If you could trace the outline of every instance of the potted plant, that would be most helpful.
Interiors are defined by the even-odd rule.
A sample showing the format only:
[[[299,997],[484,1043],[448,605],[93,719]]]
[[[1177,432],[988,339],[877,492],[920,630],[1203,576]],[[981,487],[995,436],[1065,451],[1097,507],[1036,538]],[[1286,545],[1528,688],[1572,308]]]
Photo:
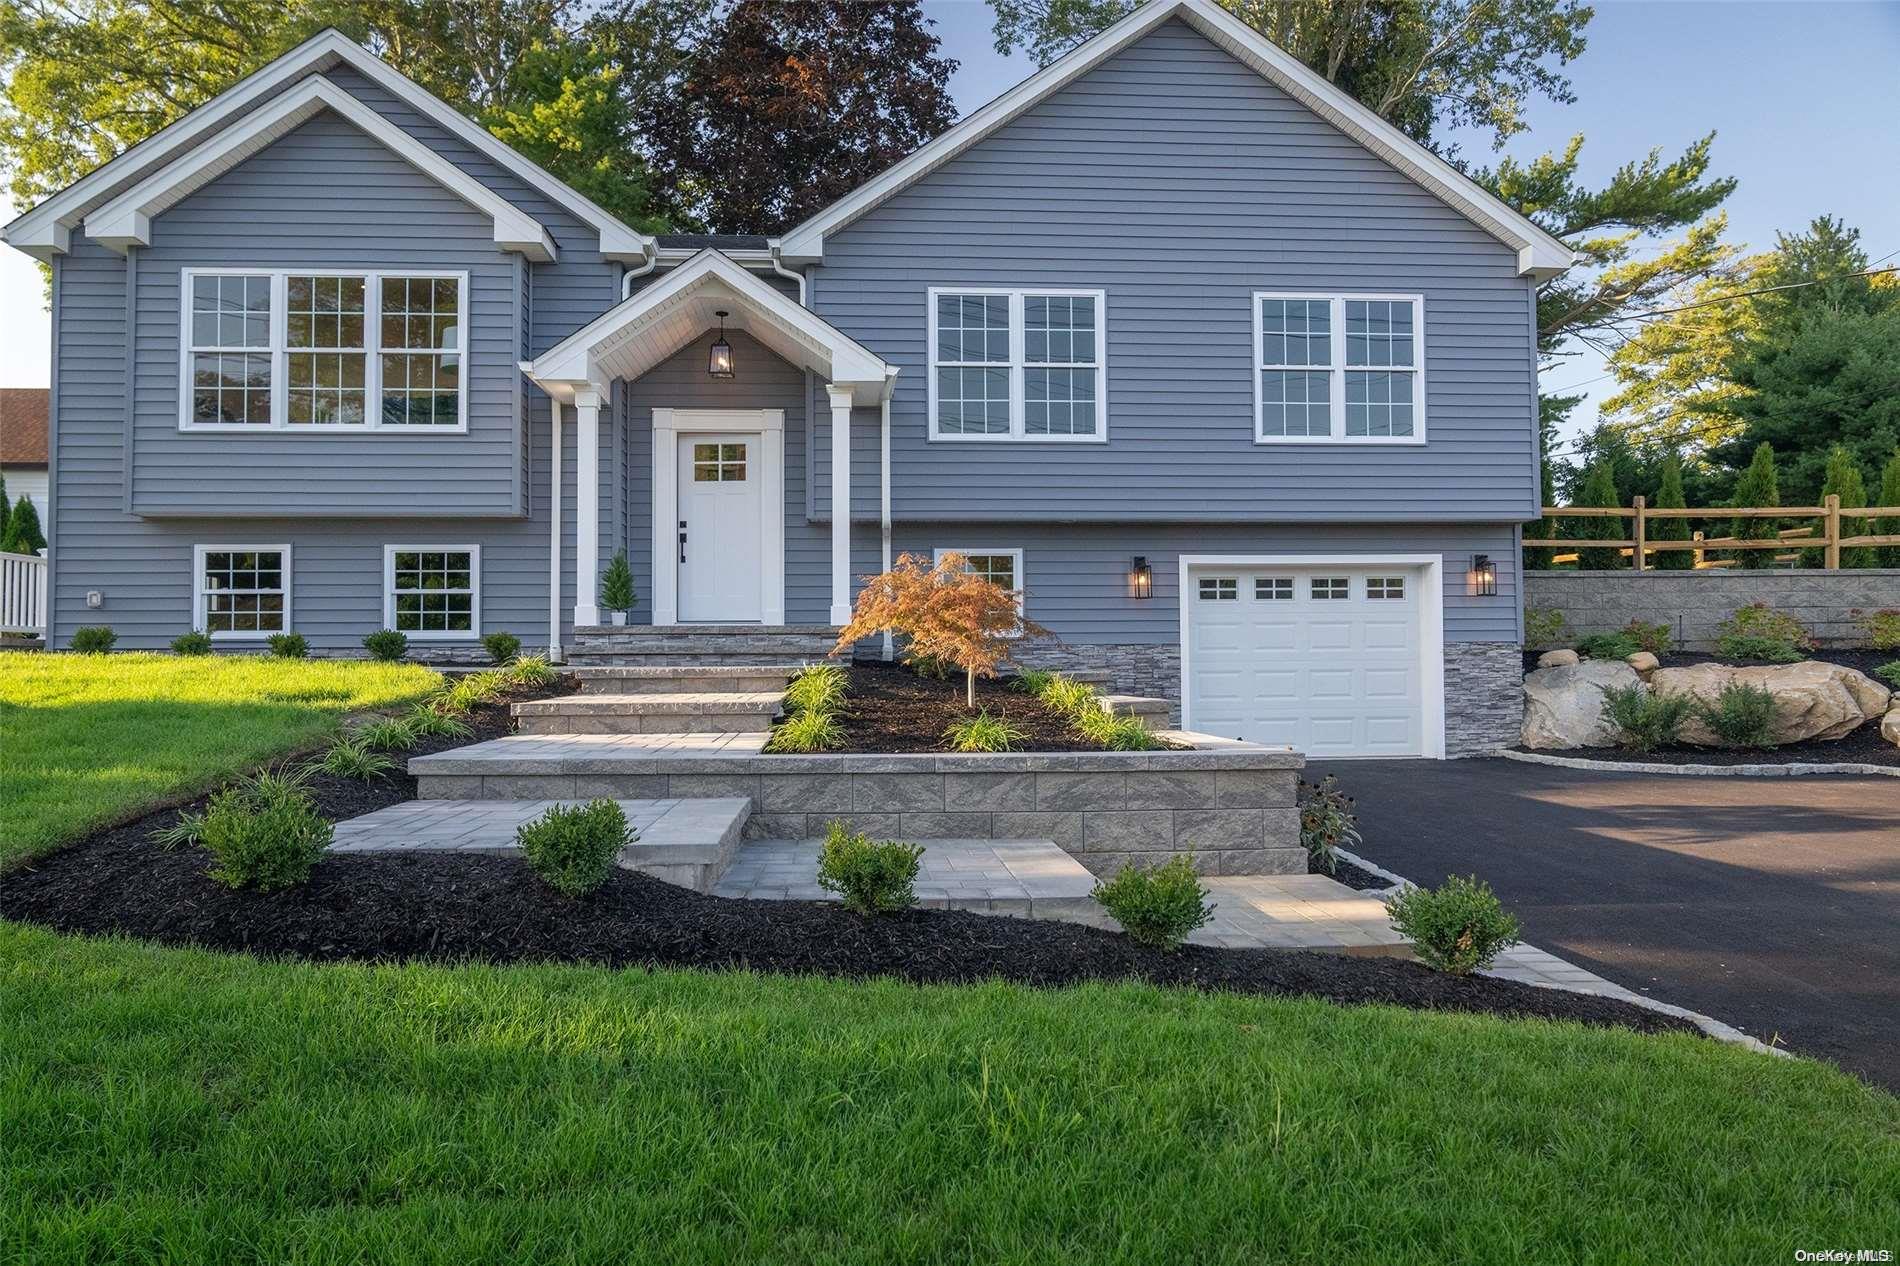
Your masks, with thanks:
[[[626,552],[622,549],[614,557],[601,576],[598,601],[601,608],[607,611],[612,625],[626,624],[627,613],[635,604],[636,600],[631,570]]]

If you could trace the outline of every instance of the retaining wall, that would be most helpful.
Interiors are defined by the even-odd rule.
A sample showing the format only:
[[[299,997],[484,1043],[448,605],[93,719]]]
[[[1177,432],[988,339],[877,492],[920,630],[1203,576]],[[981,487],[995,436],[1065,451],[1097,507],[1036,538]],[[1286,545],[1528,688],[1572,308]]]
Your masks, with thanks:
[[[1560,610],[1575,635],[1614,631],[1636,618],[1651,623],[1666,621],[1675,629],[1683,650],[1713,652],[1718,625],[1736,609],[1759,601],[1799,618],[1822,646],[1859,646],[1868,644],[1863,617],[1876,610],[1900,608],[1900,569],[1764,571],[1728,570],[1676,571],[1525,571],[1525,606]]]

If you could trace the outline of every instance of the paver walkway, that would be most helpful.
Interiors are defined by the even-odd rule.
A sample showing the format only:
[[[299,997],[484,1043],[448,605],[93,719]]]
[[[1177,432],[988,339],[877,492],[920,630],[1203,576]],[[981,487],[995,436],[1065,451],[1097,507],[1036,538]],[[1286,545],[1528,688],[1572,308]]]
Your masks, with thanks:
[[[1095,880],[1076,860],[1050,841],[926,840],[915,887],[919,906],[1041,917],[1065,917],[1097,909],[1089,896]],[[837,896],[817,886],[816,874],[821,842],[767,840],[744,845],[714,890],[716,895],[740,898],[788,900],[837,900]]]
[[[556,806],[584,803],[570,800],[418,801],[405,802],[336,824],[332,850],[343,852],[457,851],[511,855],[517,851],[516,829]],[[627,799],[617,800],[645,850],[718,844],[728,832],[740,828],[749,805],[743,799]]]

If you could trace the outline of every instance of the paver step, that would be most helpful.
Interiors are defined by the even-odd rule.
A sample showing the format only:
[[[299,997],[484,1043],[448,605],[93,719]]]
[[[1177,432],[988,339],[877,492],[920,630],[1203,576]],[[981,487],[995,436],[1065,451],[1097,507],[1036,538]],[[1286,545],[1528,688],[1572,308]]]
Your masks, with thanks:
[[[619,665],[586,665],[573,668],[583,695],[611,695],[717,693],[757,691],[782,691],[803,665],[791,663],[757,664]]]
[[[781,705],[782,691],[748,691],[744,692],[701,692],[668,694],[582,695],[513,704],[518,733],[527,734],[755,733],[768,730]]]

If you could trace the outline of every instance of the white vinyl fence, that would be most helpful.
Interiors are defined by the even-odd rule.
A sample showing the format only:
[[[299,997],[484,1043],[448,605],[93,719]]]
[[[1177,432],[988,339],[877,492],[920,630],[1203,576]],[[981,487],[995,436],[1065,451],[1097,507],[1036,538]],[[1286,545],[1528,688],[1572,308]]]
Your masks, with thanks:
[[[41,556],[0,553],[0,633],[20,633],[44,636],[46,631],[48,571],[47,560]]]

